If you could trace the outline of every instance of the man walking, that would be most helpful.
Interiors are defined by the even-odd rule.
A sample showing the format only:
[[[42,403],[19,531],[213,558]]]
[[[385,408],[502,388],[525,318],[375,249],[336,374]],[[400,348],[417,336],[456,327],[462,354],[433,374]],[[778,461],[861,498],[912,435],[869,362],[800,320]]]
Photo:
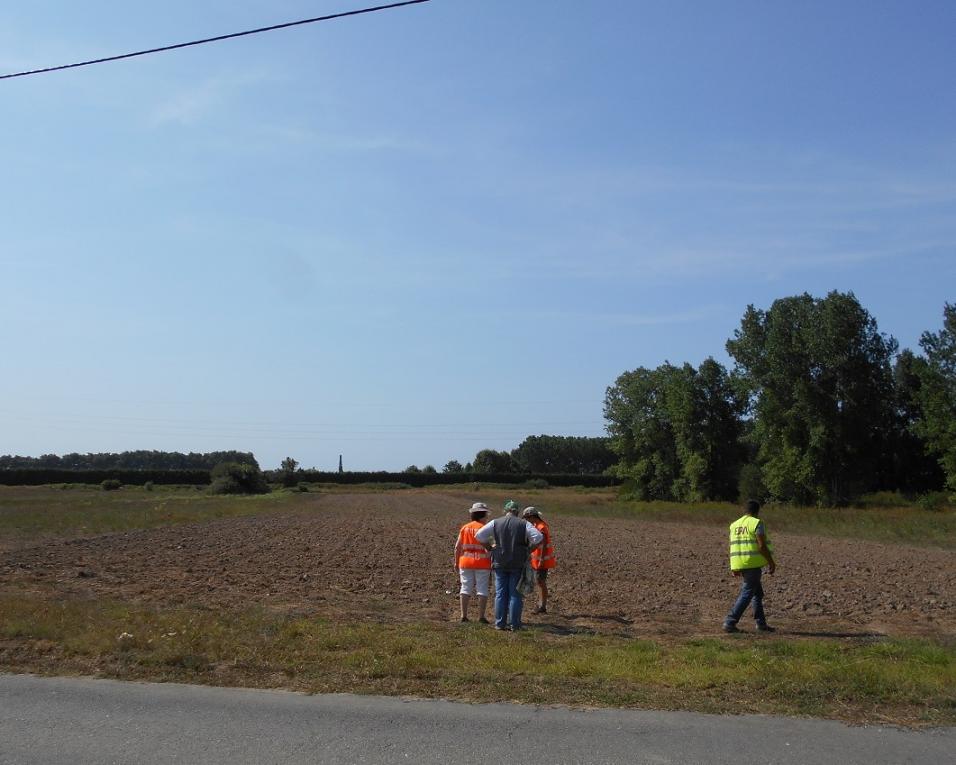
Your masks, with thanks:
[[[528,558],[530,550],[543,542],[544,537],[531,523],[518,517],[519,507],[512,499],[505,503],[505,514],[483,526],[476,534],[476,539],[492,554],[492,567],[495,573],[495,629],[520,631],[523,597],[517,588]]]
[[[489,590],[491,555],[475,538],[476,532],[484,525],[489,509],[485,503],[475,502],[469,510],[471,521],[460,528],[455,547],[455,567],[460,579],[460,621],[468,622],[468,608],[472,596],[477,596],[478,622],[487,623],[485,613]]]
[[[534,613],[539,614],[547,613],[548,588],[547,579],[549,571],[557,565],[549,526],[537,508],[533,507],[526,507],[521,516],[531,523],[543,536],[543,544],[531,551],[531,564],[535,574],[535,579],[540,595],[540,603]]]
[[[752,600],[757,631],[770,632],[775,630],[767,624],[763,606],[763,591],[761,582],[762,568],[766,565],[771,576],[775,571],[776,565],[772,555],[772,547],[766,533],[765,524],[759,519],[760,505],[756,500],[748,500],[745,507],[745,514],[730,525],[730,567],[734,576],[742,578],[742,586],[738,597],[730,613],[726,616],[723,626],[724,632],[733,633],[739,631],[736,625]]]

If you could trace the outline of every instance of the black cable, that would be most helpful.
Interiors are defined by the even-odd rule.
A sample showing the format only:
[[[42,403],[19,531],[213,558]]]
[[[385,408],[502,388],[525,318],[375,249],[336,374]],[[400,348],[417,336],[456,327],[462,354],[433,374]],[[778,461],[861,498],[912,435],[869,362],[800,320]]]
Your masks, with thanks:
[[[0,79],[6,79],[62,70],[124,59],[214,42],[296,26],[363,14],[427,2],[430,0],[405,0],[399,2],[290,22],[234,33],[156,48],[130,53],[80,62],[76,63],[8,74],[0,75]]]

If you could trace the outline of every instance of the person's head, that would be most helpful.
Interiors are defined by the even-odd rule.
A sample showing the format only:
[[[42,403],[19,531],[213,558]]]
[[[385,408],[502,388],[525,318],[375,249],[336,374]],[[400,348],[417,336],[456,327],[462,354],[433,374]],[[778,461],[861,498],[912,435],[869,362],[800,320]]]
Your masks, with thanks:
[[[745,512],[749,515],[756,517],[759,516],[761,506],[759,502],[752,499],[748,499],[745,505]]]
[[[517,516],[520,511],[519,505],[513,500],[507,500],[504,505],[504,514],[511,514]]]
[[[489,509],[485,503],[481,502],[475,502],[468,511],[473,521],[477,521],[484,520],[489,513]]]
[[[522,517],[527,520],[534,522],[542,519],[540,512],[535,506],[530,506],[525,508],[522,512]]]

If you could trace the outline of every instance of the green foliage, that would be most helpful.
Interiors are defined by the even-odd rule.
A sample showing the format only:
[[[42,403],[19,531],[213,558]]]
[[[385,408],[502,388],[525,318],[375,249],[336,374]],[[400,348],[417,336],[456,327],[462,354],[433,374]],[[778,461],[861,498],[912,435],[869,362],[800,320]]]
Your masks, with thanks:
[[[938,491],[936,492],[929,492],[919,496],[917,499],[917,504],[920,509],[932,512],[941,512],[947,507],[948,501],[948,497],[947,492]]]
[[[278,473],[278,477],[283,486],[291,487],[297,483],[296,473],[299,466],[298,461],[291,457],[286,457],[281,461]]]
[[[413,464],[405,468],[403,472],[408,473],[417,474],[423,471],[417,466]]]
[[[548,488],[549,484],[547,480],[540,478],[535,478],[527,481],[523,484],[528,488],[533,489],[544,489]]]
[[[706,359],[697,370],[687,364],[677,367],[667,363],[653,370],[642,368],[622,374],[606,394],[604,411],[611,437],[610,446],[621,457],[616,469],[621,478],[629,479],[629,493],[636,499],[674,499],[688,501],[711,499],[735,499],[737,495],[737,477],[744,454],[741,442],[743,401],[724,368],[712,359]]]
[[[874,320],[851,293],[834,292],[819,300],[807,294],[776,300],[767,312],[749,306],[733,339],[727,342],[727,350],[734,359],[742,388],[750,398],[755,418],[752,436],[765,483],[772,498],[806,504],[840,504],[887,481],[888,434],[893,430],[895,397],[891,360],[897,348],[896,341],[880,333]]]
[[[926,364],[918,370],[921,384],[918,396],[922,408],[923,418],[917,429],[937,458],[945,476],[946,486],[950,492],[956,492],[956,306],[947,303],[944,308],[944,324],[942,330],[937,333],[924,332],[919,342],[926,356]]]
[[[157,470],[161,471],[180,470],[209,470],[220,462],[234,462],[259,466],[252,453],[225,451],[205,453],[185,453],[148,450],[140,450],[118,453],[70,453],[62,456],[47,454],[36,458],[6,455],[0,457],[0,471],[18,468],[68,470]]]
[[[299,482],[297,485],[297,490],[300,492],[305,493],[309,491],[309,484],[306,482]]]
[[[212,481],[208,491],[212,494],[254,494],[267,493],[269,489],[261,472],[257,466],[230,462],[224,462],[214,467],[211,473]]]
[[[436,468],[430,464],[424,466],[421,471],[422,473],[427,474],[436,474],[437,472]]]
[[[456,474],[464,472],[464,468],[461,463],[456,460],[451,460],[445,464],[442,470],[443,473],[450,474]]]
[[[762,503],[767,499],[768,493],[766,487],[763,482],[761,469],[758,464],[748,463],[741,468],[739,477],[738,488],[738,498],[741,502],[750,499],[754,499]]]
[[[472,464],[475,473],[486,473],[509,474],[516,472],[516,467],[512,458],[508,452],[489,449],[484,449],[477,453]]]
[[[921,397],[923,393],[923,379],[927,372],[927,360],[916,356],[906,348],[898,355],[893,371],[895,394],[895,409],[896,419],[890,431],[892,462],[892,479],[887,483],[895,488],[912,494],[934,490],[942,486],[944,481],[943,471],[937,459],[929,453],[929,447],[923,435],[924,415]]]
[[[540,435],[528,437],[515,449],[510,453],[517,472],[540,474],[558,473],[563,474],[601,474],[615,463],[616,456],[610,447],[610,439],[606,438]]]
[[[112,491],[120,489],[122,487],[122,483],[116,479],[106,479],[101,482],[100,486],[103,491]]]

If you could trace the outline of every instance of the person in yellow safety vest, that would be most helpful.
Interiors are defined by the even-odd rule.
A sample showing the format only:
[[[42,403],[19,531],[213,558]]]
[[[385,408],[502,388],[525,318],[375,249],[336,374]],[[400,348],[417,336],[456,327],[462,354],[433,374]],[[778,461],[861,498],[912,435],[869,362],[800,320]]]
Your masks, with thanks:
[[[491,555],[475,537],[475,533],[484,525],[489,509],[485,503],[475,502],[469,510],[471,521],[460,529],[455,547],[455,569],[460,579],[460,621],[468,622],[468,610],[471,597],[477,595],[478,622],[488,624],[485,614],[489,590],[490,574],[492,564]]]
[[[730,633],[740,632],[736,625],[752,601],[757,630],[763,632],[771,632],[775,630],[767,624],[763,606],[763,590],[761,582],[762,568],[766,566],[770,575],[774,574],[776,566],[772,553],[773,549],[766,532],[765,524],[759,519],[760,503],[754,500],[748,500],[745,506],[745,514],[730,525],[729,549],[730,567],[734,576],[742,578],[742,586],[738,598],[723,623],[723,631]]]
[[[547,580],[549,570],[556,566],[556,562],[549,525],[545,521],[537,508],[532,506],[524,509],[522,516],[534,526],[544,537],[543,543],[531,551],[531,566],[535,572],[536,583],[540,593],[540,603],[534,613],[541,614],[547,613],[547,602],[549,594]]]

